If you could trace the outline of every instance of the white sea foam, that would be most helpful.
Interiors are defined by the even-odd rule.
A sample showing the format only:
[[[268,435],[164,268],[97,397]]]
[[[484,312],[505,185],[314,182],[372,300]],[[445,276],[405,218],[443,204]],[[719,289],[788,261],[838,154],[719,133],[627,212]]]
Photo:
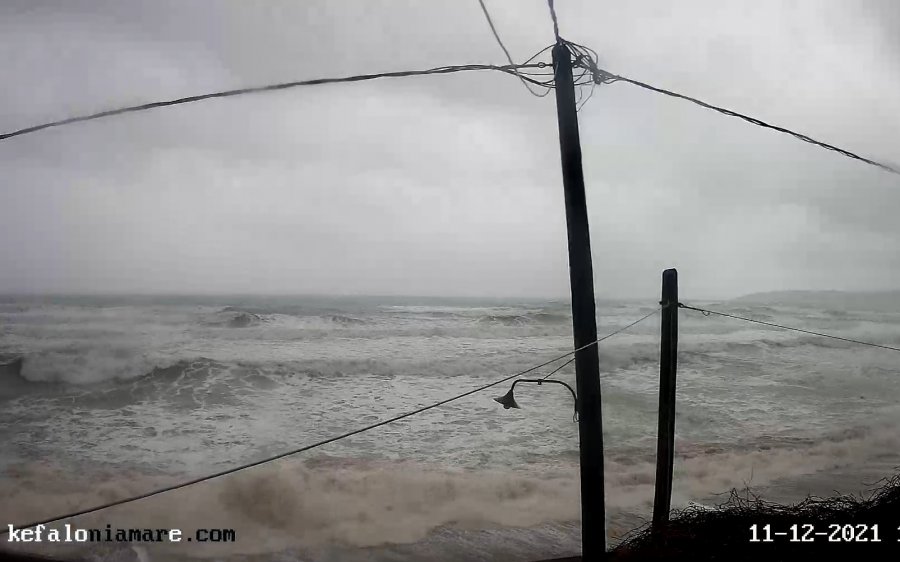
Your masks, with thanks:
[[[577,521],[580,517],[579,479],[576,467],[558,467],[539,477],[510,470],[465,470],[405,461],[375,461],[321,456],[305,459],[290,459],[103,512],[80,517],[73,522],[82,528],[103,528],[112,521],[116,527],[178,528],[189,534],[199,527],[236,529],[240,540],[232,545],[155,545],[149,548],[155,561],[172,552],[197,556],[270,553],[291,549],[306,549],[328,544],[360,547],[421,541],[435,528],[475,529],[534,526],[556,521]],[[884,425],[825,437],[823,441],[744,451],[704,451],[703,447],[680,443],[675,475],[674,507],[716,504],[718,492],[749,486],[759,489],[776,481],[793,481],[802,488],[802,476],[834,469],[863,465],[867,458],[900,448],[895,426]],[[9,499],[0,512],[3,521],[31,520],[136,494],[171,483],[174,479],[112,468],[75,476],[59,467],[37,462],[9,467],[0,483],[0,494]],[[653,493],[654,463],[623,458],[606,461],[607,501],[611,527],[620,535],[626,514],[649,515]]]
[[[3,303],[0,355],[25,357],[21,378],[9,376],[0,395],[0,460],[13,469],[0,484],[9,520],[20,521],[139,492],[185,477],[222,469],[315,442],[497,380],[561,354],[572,346],[569,312],[557,303],[490,305],[292,301],[92,304],[81,302]],[[332,461],[290,461],[117,509],[94,519],[103,525],[113,520],[134,525],[236,527],[251,538],[232,551],[261,554],[333,544],[357,546],[420,540],[436,528],[482,528],[554,524],[578,518],[577,427],[572,421],[572,396],[556,386],[517,385],[516,398],[523,409],[504,411],[491,399],[509,389],[504,384],[418,416],[326,446]],[[681,315],[678,381],[675,505],[713,502],[715,494],[745,485],[764,486],[787,481],[800,490],[805,477],[842,468],[852,470],[899,448],[895,354],[891,352],[690,313]],[[600,345],[607,460],[607,493],[617,526],[649,513],[654,475],[658,368],[659,319],[653,318]],[[892,346],[900,344],[900,320],[893,314],[720,303],[721,310]],[[628,325],[652,308],[632,303],[600,309],[600,334]],[[555,376],[573,382],[571,365]],[[150,549],[151,560],[169,559]],[[55,458],[52,468],[37,460]],[[532,373],[539,377],[557,365]]]

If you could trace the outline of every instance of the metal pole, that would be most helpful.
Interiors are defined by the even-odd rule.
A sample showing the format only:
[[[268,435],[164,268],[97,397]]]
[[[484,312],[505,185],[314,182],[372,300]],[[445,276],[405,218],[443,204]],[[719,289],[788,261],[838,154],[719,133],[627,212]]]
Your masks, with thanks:
[[[580,348],[597,340],[596,313],[594,294],[591,250],[587,215],[581,152],[570,51],[564,44],[558,43],[553,50],[553,56],[563,181],[567,222],[570,277],[575,349]],[[598,349],[595,345],[578,352],[575,357],[576,380],[579,408],[580,469],[582,520],[582,556],[584,561],[598,561],[605,557],[606,541],[602,421]]]
[[[659,406],[656,479],[652,528],[659,532],[668,521],[671,504],[674,452],[678,323],[678,293],[677,270],[669,269],[662,273],[662,302],[663,307],[661,323]]]

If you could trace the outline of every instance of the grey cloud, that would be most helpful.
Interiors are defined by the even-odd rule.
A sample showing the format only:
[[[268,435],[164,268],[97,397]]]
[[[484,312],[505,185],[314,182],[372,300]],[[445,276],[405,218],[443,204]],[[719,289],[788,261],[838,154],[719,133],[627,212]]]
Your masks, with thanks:
[[[317,87],[206,102],[55,129],[0,143],[0,260],[0,291],[328,292],[409,294],[562,295],[568,291],[565,226],[553,96],[535,100],[509,75],[478,73]],[[688,295],[720,297],[761,290],[794,288],[879,289],[896,287],[900,236],[894,211],[900,207],[900,180],[885,173],[768,131],[623,84],[600,86],[580,115],[598,294],[613,296],[656,296],[661,268],[678,266]],[[12,78],[0,93],[0,131],[121,105],[278,81],[467,63],[504,62],[475,3],[323,1],[296,2],[6,2],[0,9],[0,51],[17,54],[0,59],[0,72]],[[900,69],[895,64],[894,3],[742,2],[636,3],[612,5],[570,1],[558,5],[564,36],[597,49],[607,69],[730,107],[878,158],[900,160]],[[546,3],[488,2],[514,58],[522,60],[551,42]]]

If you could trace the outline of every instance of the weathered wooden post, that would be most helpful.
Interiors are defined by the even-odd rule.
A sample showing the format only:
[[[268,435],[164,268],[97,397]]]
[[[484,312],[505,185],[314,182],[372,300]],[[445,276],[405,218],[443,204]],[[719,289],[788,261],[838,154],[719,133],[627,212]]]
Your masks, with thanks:
[[[564,43],[558,42],[553,50],[559,134],[568,236],[568,244],[575,350],[587,346],[575,354],[576,383],[579,408],[580,471],[582,522],[582,560],[601,561],[606,555],[606,537],[602,424],[598,350],[596,345],[588,345],[597,340],[596,314],[593,282],[592,262],[580,144],[570,50]]]
[[[671,502],[674,454],[677,350],[678,332],[678,286],[676,269],[666,269],[662,275],[662,307],[660,355],[660,375],[658,425],[657,460],[654,504],[652,524],[653,529],[659,531],[668,521]]]

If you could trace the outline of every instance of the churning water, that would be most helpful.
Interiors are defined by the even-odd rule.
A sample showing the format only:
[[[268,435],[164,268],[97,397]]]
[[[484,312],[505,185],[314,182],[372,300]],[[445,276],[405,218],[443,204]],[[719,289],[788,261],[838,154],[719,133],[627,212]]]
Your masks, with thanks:
[[[22,368],[0,366],[0,511],[3,527],[75,510],[246,463],[324,439],[460,393],[543,362],[572,348],[571,317],[567,302],[376,298],[8,297],[0,300],[0,352],[7,361],[23,356]],[[571,396],[560,386],[518,385],[515,393],[522,410],[503,410],[492,398],[508,391],[505,384],[413,417],[272,464],[68,521],[81,528],[173,527],[188,533],[199,527],[236,529],[234,544],[78,545],[70,548],[103,560],[239,559],[320,560],[470,559],[521,560],[575,553],[579,548],[578,440]],[[795,499],[810,492],[865,489],[864,476],[890,472],[900,448],[900,389],[895,352],[681,311],[674,505],[715,501],[715,495],[748,485],[774,500]],[[653,494],[660,320],[655,316],[600,345],[609,533],[614,539],[649,516]],[[900,345],[900,311],[732,301],[708,305],[719,310],[887,345]],[[611,333],[654,309],[652,302],[601,302],[598,306],[599,334]],[[571,364],[555,376],[575,385]]]

